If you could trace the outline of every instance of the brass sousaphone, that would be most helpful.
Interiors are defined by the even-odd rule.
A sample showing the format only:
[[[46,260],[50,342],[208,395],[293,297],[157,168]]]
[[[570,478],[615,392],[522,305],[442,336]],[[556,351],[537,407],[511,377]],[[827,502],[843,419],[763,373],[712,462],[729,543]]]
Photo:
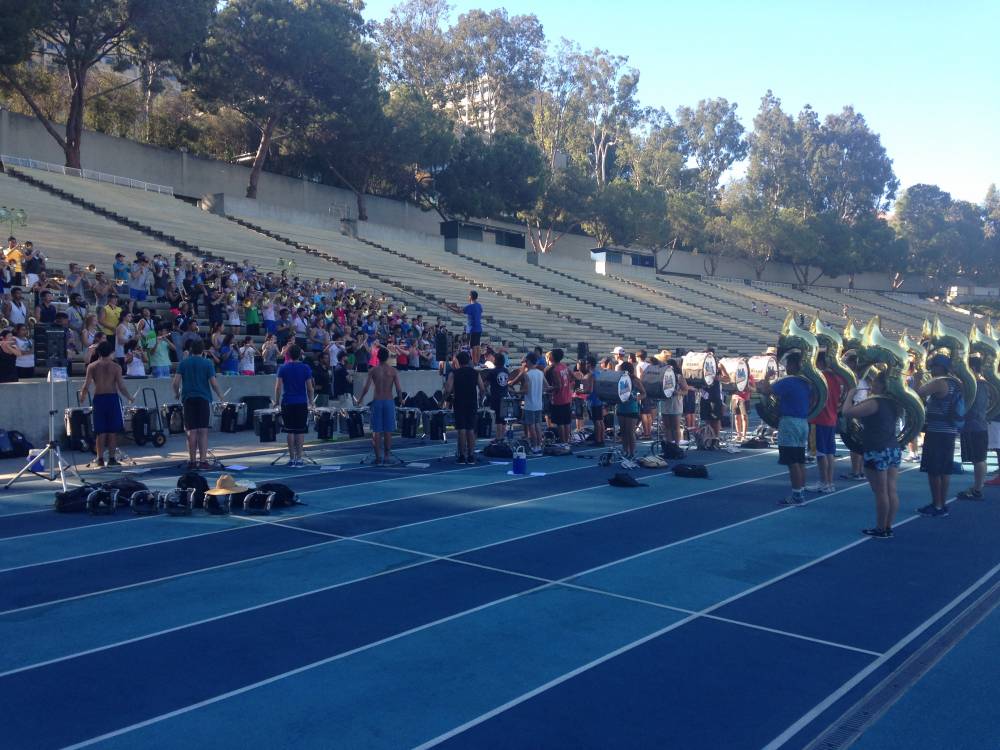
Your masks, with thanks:
[[[975,399],[978,388],[977,380],[968,365],[968,358],[970,350],[970,345],[968,337],[961,333],[944,325],[936,315],[929,334],[933,352],[946,354],[950,357],[952,375],[960,381],[966,406],[969,409]]]
[[[979,355],[982,361],[981,371],[988,394],[987,417],[990,421],[1000,413],[1000,373],[997,368],[1000,363],[1000,347],[997,343],[991,322],[988,318],[982,334],[975,322],[972,326],[969,337],[971,353]]]
[[[816,367],[816,357],[819,349],[819,345],[815,336],[798,325],[794,311],[790,311],[784,321],[778,341],[777,355],[779,360],[794,350],[801,352],[801,372],[796,375],[788,375],[784,377],[800,377],[808,383],[810,392],[810,408],[807,418],[811,419],[818,415],[824,407],[828,396],[826,380]],[[767,393],[756,406],[758,413],[765,423],[774,428],[778,427],[780,416],[778,398],[772,393]]]
[[[863,369],[864,377],[869,377],[874,372],[884,373],[886,380],[885,394],[873,398],[887,398],[893,401],[902,420],[895,437],[901,448],[912,441],[922,429],[924,421],[924,406],[916,392],[907,385],[906,379],[909,354],[903,346],[882,334],[879,320],[876,316],[865,327],[859,347],[858,356],[859,366]],[[858,419],[848,419],[842,423],[841,438],[851,451],[860,453],[863,449],[862,426]]]

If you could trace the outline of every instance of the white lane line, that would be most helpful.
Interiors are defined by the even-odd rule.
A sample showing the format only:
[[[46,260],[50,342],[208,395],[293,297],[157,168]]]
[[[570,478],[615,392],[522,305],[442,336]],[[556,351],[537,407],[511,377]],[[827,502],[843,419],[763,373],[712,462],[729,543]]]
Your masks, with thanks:
[[[543,585],[480,605],[407,630],[382,639],[298,668],[205,700],[93,738],[66,747],[62,750],[72,750],[89,746],[186,713],[241,694],[315,668],[394,641],[448,622],[536,592],[546,586]]]
[[[859,672],[806,713],[765,746],[763,750],[775,750],[780,747],[851,690],[956,607],[973,592],[987,582],[1000,571],[1000,564],[998,564],[926,620],[873,662]]]
[[[442,561],[455,563],[537,581],[547,585],[566,584],[575,574],[560,581],[555,581],[527,574],[502,569],[482,564],[455,559],[354,537],[345,537],[322,531],[301,529],[299,530],[328,539],[320,545],[340,541],[353,541],[398,552],[420,556],[423,563]],[[283,551],[186,572],[147,581],[137,582],[96,592],[36,604],[0,612],[1,616],[61,603],[128,589],[237,565],[296,552],[297,549]],[[113,648],[122,644],[153,637],[160,633],[152,633],[123,642],[110,644],[83,652],[66,655],[41,663],[20,668],[15,671],[22,671],[73,658],[80,655]],[[261,524],[282,525],[276,521],[257,516],[246,516],[242,520],[253,521]],[[621,595],[593,589],[592,592],[616,598],[628,598]],[[291,598],[296,598],[323,591],[329,587],[326,587],[306,592]],[[679,611],[687,611],[665,605],[654,605]],[[586,590],[586,587],[568,583],[570,587]],[[254,608],[267,606],[277,602],[265,602]],[[227,613],[217,617],[224,617],[234,613]],[[186,626],[178,626],[175,630],[181,629]],[[319,545],[308,545],[309,549]],[[715,490],[704,490],[710,492]]]
[[[417,750],[434,746],[580,674],[698,618],[709,614],[726,605],[798,573],[856,546],[872,540],[863,537],[829,553],[721,601],[600,657],[550,681],[419,746]],[[300,667],[239,688],[72,745],[67,750],[89,746],[198,709],[333,662],[452,620],[531,594],[548,587],[566,582],[580,574],[576,573],[562,581],[541,584],[525,591],[472,608],[369,644]],[[427,555],[419,552],[354,538],[353,540],[401,551]],[[537,580],[535,576],[494,569],[500,572]],[[897,527],[919,517],[915,515],[900,522]],[[55,662],[75,657],[70,655],[51,660]],[[115,643],[94,650],[114,649]],[[314,532],[320,535],[341,539],[325,532]],[[472,564],[476,567],[491,569],[487,566]],[[265,519],[258,519],[263,523],[273,523]],[[34,668],[30,666],[21,670]]]
[[[418,746],[415,750],[427,750],[520,704],[587,671],[638,647],[699,617],[711,614],[731,603],[788,578],[825,561],[859,545],[873,540],[867,538],[861,538],[786,572],[712,605],[680,621],[624,646],[560,676],[493,709]],[[916,514],[900,522],[897,527],[920,517]]]
[[[276,518],[283,527],[285,522],[322,515],[363,508],[380,504],[418,498],[453,491],[460,491],[466,489],[475,489],[496,483],[490,482],[451,489],[439,490],[434,492],[357,504],[338,508]],[[70,560],[78,559],[190,539],[206,535],[206,533],[196,533],[119,548],[108,549],[64,558],[27,564],[4,569],[0,569],[0,573]],[[145,516],[135,516],[105,523],[87,524],[66,529],[43,532],[0,538],[0,547],[5,542],[43,534],[55,533],[61,531],[98,528],[127,521],[148,520],[167,517],[162,514]],[[297,493],[301,495],[319,492],[332,492],[338,489],[396,481],[411,477],[397,477],[392,479],[355,483]],[[244,526],[238,524],[229,528],[208,533],[218,533],[242,529]],[[232,515],[225,517],[234,521],[248,518],[238,515]],[[300,527],[293,526],[285,526],[289,530],[304,531]],[[563,473],[559,471],[550,474]]]

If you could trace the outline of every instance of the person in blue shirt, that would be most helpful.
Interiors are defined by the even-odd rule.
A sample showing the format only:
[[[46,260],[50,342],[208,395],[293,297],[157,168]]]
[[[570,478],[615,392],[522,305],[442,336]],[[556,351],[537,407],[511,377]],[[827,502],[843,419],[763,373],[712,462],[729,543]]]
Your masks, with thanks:
[[[469,303],[462,309],[467,318],[466,331],[469,335],[469,343],[471,348],[472,362],[473,367],[477,367],[480,362],[480,349],[482,330],[482,317],[483,309],[480,303],[478,303],[478,291],[472,290],[469,294]]]
[[[309,409],[314,397],[314,383],[311,368],[301,361],[302,349],[294,343],[287,350],[288,361],[278,368],[274,394],[274,404],[280,404],[284,432],[286,433],[289,457],[288,466],[294,468],[306,466],[303,455]]]
[[[225,401],[216,381],[214,365],[204,356],[204,342],[199,338],[191,341],[189,355],[180,363],[174,376],[172,384],[175,397],[183,402],[184,425],[186,430],[189,454],[189,470],[213,468],[207,459],[208,445],[208,432],[211,416],[211,404],[213,391],[220,401]],[[196,456],[200,456],[200,463],[196,460]]]
[[[772,383],[764,381],[757,384],[758,391],[765,395],[772,392],[778,399],[780,417],[778,429],[779,464],[787,466],[792,490],[791,496],[779,502],[785,505],[801,505],[804,501],[805,471],[805,453],[808,441],[809,429],[807,419],[810,408],[810,385],[804,378],[796,377],[801,372],[801,353],[793,352],[786,357],[785,364],[787,376]]]

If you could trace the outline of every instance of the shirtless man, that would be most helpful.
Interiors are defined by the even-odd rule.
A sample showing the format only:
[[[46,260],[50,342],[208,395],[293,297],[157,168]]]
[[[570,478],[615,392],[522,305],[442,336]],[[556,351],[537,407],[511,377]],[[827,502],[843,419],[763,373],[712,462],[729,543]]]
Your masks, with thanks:
[[[90,385],[94,385],[93,406],[93,425],[96,436],[96,458],[93,466],[100,468],[105,467],[104,448],[110,451],[106,466],[115,466],[120,465],[115,456],[117,445],[117,433],[123,429],[123,418],[119,393],[130,403],[134,400],[125,387],[121,367],[113,360],[114,344],[106,340],[100,344],[97,350],[99,358],[87,367],[85,380],[78,395],[79,402],[82,406]]]
[[[375,456],[375,465],[387,465],[390,458],[392,433],[396,428],[395,419],[394,388],[397,395],[402,393],[397,371],[394,367],[388,364],[389,350],[380,346],[377,352],[378,365],[369,371],[361,394],[354,399],[357,405],[361,404],[370,387],[374,385],[373,399],[370,404],[372,437]],[[384,445],[384,453],[380,452]]]

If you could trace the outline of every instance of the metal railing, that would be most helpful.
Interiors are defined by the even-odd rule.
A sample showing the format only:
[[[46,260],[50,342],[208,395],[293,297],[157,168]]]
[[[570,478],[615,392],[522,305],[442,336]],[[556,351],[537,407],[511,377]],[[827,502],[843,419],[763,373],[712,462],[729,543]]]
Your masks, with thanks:
[[[166,186],[126,177],[114,175],[94,170],[73,168],[37,160],[7,155],[0,155],[0,160],[4,165],[17,166],[32,169],[36,169],[101,182],[173,196],[175,191],[172,186]]]

